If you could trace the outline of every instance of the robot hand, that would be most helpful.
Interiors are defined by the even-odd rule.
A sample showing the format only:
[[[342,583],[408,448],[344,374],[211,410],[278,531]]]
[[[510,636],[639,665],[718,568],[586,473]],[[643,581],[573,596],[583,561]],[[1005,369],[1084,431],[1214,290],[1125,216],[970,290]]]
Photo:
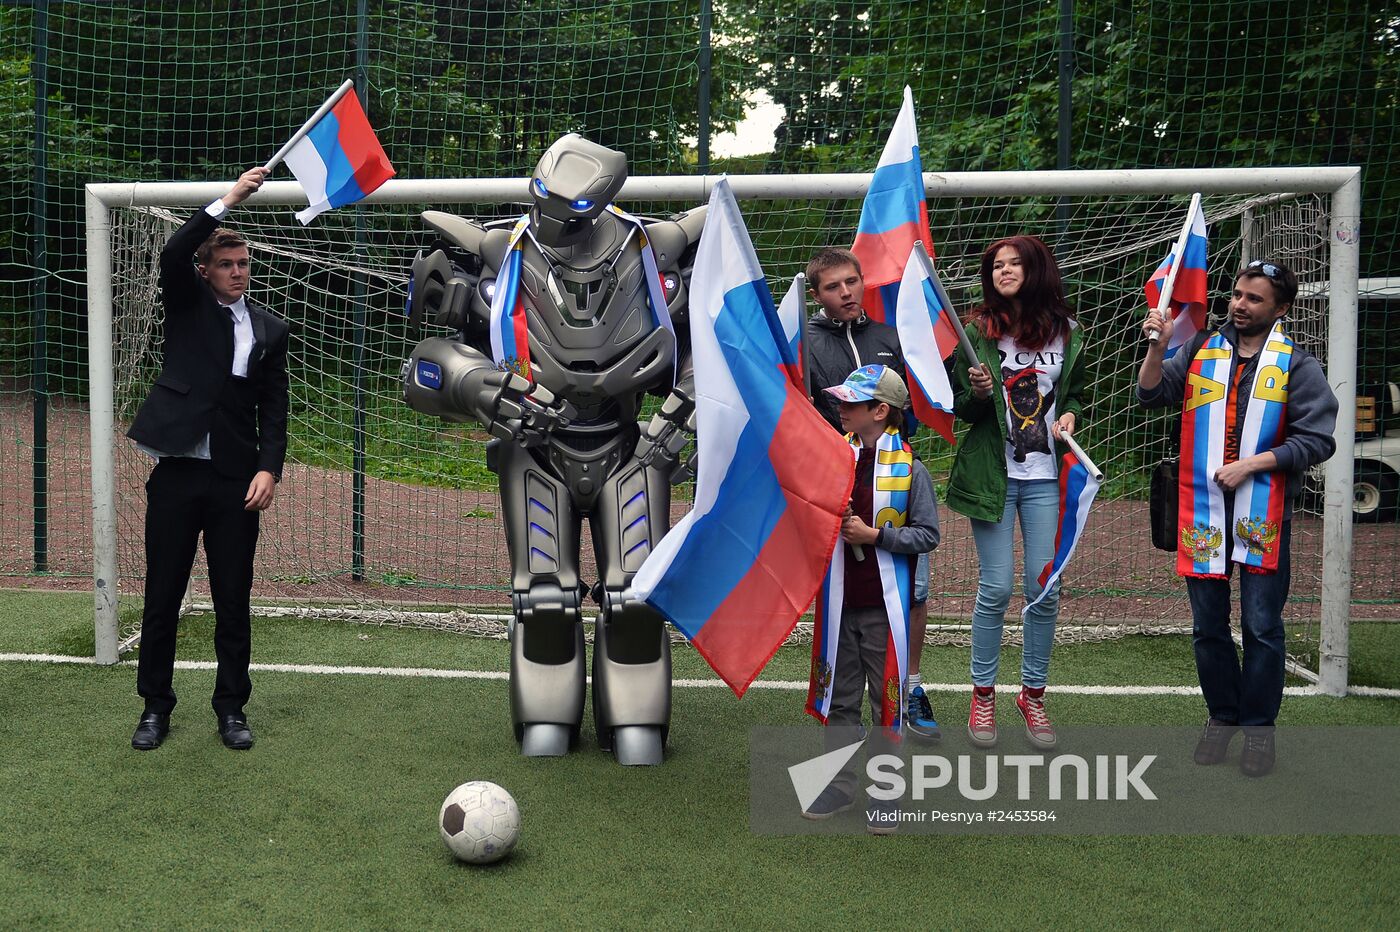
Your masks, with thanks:
[[[649,446],[640,458],[644,465],[671,466],[669,481],[674,485],[693,477],[692,463],[693,457],[683,462],[678,458],[696,432],[695,404],[681,389],[674,389],[645,428],[644,437]]]
[[[496,389],[494,395],[483,407],[483,412],[490,412],[487,428],[494,436],[517,442],[527,448],[541,445],[552,431],[571,422],[577,415],[576,409],[568,402],[556,396],[542,385],[532,383],[516,372],[492,372],[483,379],[484,386]]]

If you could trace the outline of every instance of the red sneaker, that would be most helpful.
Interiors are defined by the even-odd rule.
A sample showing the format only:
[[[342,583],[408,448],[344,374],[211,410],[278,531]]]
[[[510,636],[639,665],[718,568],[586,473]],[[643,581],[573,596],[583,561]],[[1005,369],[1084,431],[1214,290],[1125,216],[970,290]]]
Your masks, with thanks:
[[[1047,750],[1054,748],[1057,743],[1056,733],[1046,714],[1042,688],[1035,690],[1023,688],[1018,697],[1016,703],[1018,709],[1025,720],[1027,738],[1038,748]]]
[[[992,689],[983,694],[974,687],[968,724],[968,734],[971,741],[976,747],[987,748],[993,747],[997,741],[997,729],[995,721],[995,693]]]

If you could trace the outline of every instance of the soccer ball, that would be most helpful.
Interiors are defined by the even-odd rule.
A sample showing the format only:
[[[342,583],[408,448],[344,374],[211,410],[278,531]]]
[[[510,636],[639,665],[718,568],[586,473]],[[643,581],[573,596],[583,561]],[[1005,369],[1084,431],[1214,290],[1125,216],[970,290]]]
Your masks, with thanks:
[[[520,821],[519,810],[513,797],[499,785],[485,781],[472,781],[456,787],[444,800],[439,813],[439,830],[444,841],[458,860],[474,864],[490,863],[505,857],[514,847],[519,837]]]

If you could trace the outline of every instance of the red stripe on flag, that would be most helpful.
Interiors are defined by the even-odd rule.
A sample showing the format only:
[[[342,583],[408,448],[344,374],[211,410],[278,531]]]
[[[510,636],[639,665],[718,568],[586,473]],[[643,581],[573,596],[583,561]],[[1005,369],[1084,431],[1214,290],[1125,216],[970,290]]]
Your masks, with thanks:
[[[912,407],[919,422],[934,429],[949,443],[954,443],[954,417],[951,413],[932,406],[922,389],[915,380],[911,379],[909,385]]]
[[[840,515],[851,495],[855,467],[847,444],[796,391],[790,388],[769,449],[784,493],[784,511],[751,568],[717,608],[691,642],[737,696],[742,696],[753,680],[774,655],[819,590],[840,531]]]
[[[356,183],[365,194],[371,193],[396,173],[374,132],[355,91],[351,89],[334,107],[333,112],[339,124],[338,141],[355,173]]]
[[[922,231],[919,221],[912,221],[879,234],[858,233],[851,250],[859,259],[867,291],[878,286],[900,281],[915,241],[923,240],[928,247],[927,221],[923,220]]]

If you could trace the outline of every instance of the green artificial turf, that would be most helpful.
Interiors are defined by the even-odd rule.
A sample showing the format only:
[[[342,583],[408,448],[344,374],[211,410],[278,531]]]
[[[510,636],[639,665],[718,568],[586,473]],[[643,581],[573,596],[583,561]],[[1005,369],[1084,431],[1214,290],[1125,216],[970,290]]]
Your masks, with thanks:
[[[756,836],[748,828],[748,737],[754,726],[802,724],[802,692],[754,689],[741,701],[724,689],[677,688],[668,760],[657,768],[621,768],[597,748],[587,719],[579,752],[558,760],[521,759],[512,736],[503,681],[258,672],[249,714],[259,742],[251,752],[230,752],[220,745],[208,704],[213,671],[177,670],[180,701],[166,746],[140,754],[127,745],[138,710],[133,669],[9,662],[0,664],[0,926],[23,928],[525,928],[586,926],[636,928],[946,927],[1384,927],[1400,916],[1400,840],[1390,837]],[[258,620],[255,661],[505,670],[506,644],[436,632],[318,622]],[[510,789],[520,804],[524,829],[518,850],[500,866],[478,869],[454,863],[436,833],[436,809],[451,787],[471,779],[489,779]],[[1060,682],[1192,683],[1190,645],[1183,637],[1138,638],[1056,648],[1054,672]],[[91,651],[90,598],[0,592],[0,651],[82,653]],[[1101,697],[1060,694],[1050,704],[1058,723],[1197,725],[1203,714],[1198,696]],[[1400,699],[1287,697],[1280,724],[1397,725]],[[1353,630],[1353,669],[1389,675],[1400,626],[1368,625]],[[961,682],[967,648],[930,648],[923,668],[930,681]],[[209,659],[211,619],[191,618],[182,626],[181,659]],[[805,679],[806,649],[785,649],[765,679]],[[955,726],[967,707],[960,695],[937,694],[934,706]],[[677,677],[705,672],[687,647],[676,648]],[[1017,658],[1008,650],[1002,679],[1015,680]],[[1015,712],[1006,702],[1000,716],[1009,727]]]

